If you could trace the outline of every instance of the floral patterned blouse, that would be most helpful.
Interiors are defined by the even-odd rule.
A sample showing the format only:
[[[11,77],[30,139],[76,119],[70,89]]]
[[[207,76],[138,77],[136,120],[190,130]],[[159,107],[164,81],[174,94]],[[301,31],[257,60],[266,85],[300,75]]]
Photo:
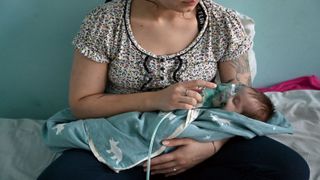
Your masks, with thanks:
[[[94,9],[84,20],[79,32],[74,39],[73,43],[78,50],[84,55],[94,61],[102,63],[108,63],[108,81],[106,89],[106,93],[131,93],[161,89],[177,82],[199,79],[209,81],[213,81],[216,75],[218,62],[236,59],[250,48],[252,43],[246,34],[240,20],[234,11],[221,6],[210,0],[201,0],[197,8],[197,16],[199,32],[196,38],[184,49],[174,54],[166,55],[156,55],[144,49],[139,45],[134,36],[130,24],[130,14],[131,0],[113,0]]]

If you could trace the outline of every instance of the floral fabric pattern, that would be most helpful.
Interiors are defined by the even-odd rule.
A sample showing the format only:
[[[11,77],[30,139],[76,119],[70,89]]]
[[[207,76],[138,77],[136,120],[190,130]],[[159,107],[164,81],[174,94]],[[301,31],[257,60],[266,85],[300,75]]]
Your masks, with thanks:
[[[80,52],[91,60],[102,63],[108,63],[108,83],[106,89],[106,93],[131,93],[161,89],[177,82],[199,79],[209,81],[213,81],[217,72],[217,63],[230,60],[235,60],[250,49],[252,43],[246,34],[238,16],[235,11],[226,8],[209,0],[201,0],[197,9],[203,13],[197,13],[198,23],[201,23],[198,35],[189,46],[177,53],[168,55],[156,55],[142,48],[134,38],[130,23],[130,14],[131,0],[116,0],[101,5],[94,9],[84,20],[79,32],[74,39],[73,43]]]

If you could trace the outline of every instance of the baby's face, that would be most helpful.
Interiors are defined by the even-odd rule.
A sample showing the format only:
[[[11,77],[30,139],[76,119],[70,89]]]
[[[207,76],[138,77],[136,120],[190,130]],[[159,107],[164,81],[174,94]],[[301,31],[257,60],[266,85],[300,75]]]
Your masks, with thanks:
[[[257,100],[255,99],[249,94],[252,90],[249,88],[242,88],[236,95],[229,98],[224,108],[226,110],[232,112],[236,112],[241,114],[245,109],[249,109],[254,112],[254,108],[258,106],[256,106]]]

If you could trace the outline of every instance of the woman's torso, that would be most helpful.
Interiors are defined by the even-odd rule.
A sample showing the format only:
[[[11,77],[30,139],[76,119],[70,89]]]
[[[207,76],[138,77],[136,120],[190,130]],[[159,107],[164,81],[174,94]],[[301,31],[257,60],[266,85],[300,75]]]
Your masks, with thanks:
[[[199,32],[189,45],[178,52],[167,55],[157,55],[141,47],[135,38],[132,31],[130,16],[131,6],[131,0],[116,0],[99,7],[90,15],[97,16],[98,22],[93,26],[100,26],[105,28],[99,28],[99,35],[102,39],[100,43],[105,45],[105,54],[108,60],[108,80],[106,90],[107,93],[130,93],[156,90],[164,88],[172,84],[179,82],[199,79],[209,81],[213,81],[217,72],[217,63],[224,55],[228,45],[228,29],[222,28],[227,25],[224,15],[225,11],[221,6],[213,3],[209,0],[200,1],[197,10],[197,16]]]

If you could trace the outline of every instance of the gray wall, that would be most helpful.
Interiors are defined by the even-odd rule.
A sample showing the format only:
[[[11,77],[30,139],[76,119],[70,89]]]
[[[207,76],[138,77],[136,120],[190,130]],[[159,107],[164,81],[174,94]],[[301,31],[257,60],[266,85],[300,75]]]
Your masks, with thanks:
[[[68,82],[73,50],[71,43],[72,38],[78,30],[83,17],[93,8],[104,0],[87,1],[83,0],[56,0],[52,1],[46,0],[0,0],[0,117],[33,118],[44,119],[61,109],[67,107]],[[255,49],[258,61],[258,73],[254,83],[255,86],[266,86],[298,76],[314,74],[320,76],[320,47],[319,43],[320,21],[319,0],[252,0],[220,0],[221,3],[233,8],[254,18],[256,22],[256,28]]]

